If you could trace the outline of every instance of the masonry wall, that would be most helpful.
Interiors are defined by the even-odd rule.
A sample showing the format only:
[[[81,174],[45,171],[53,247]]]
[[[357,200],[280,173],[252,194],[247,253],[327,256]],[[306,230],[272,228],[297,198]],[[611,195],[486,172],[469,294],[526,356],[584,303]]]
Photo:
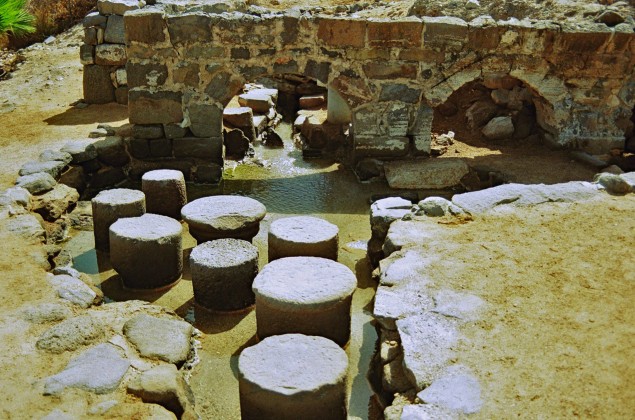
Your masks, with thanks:
[[[289,73],[302,74],[316,79],[337,90],[347,102],[353,113],[353,157],[406,158],[429,153],[432,111],[465,83],[499,74],[508,74],[523,81],[540,98],[536,103],[539,123],[548,141],[556,145],[601,151],[624,146],[624,132],[628,126],[635,101],[635,33],[629,24],[611,28],[601,24],[573,27],[547,22],[496,22],[485,17],[468,23],[457,18],[445,17],[390,20],[365,20],[319,16],[296,12],[267,14],[258,16],[236,12],[217,14],[198,12],[170,13],[168,7],[153,6],[126,12],[124,18],[127,62],[126,67],[130,123],[164,130],[163,147],[175,158],[205,151],[218,162],[222,161],[222,109],[244,84],[261,76]],[[150,143],[148,157],[157,156]],[[187,129],[174,135],[175,127]]]

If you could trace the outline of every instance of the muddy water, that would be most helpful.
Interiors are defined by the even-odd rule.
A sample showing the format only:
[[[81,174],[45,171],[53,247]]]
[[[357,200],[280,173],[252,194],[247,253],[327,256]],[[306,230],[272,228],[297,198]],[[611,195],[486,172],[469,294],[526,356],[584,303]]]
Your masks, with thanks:
[[[311,215],[323,218],[337,225],[340,230],[339,261],[348,266],[358,277],[358,287],[353,298],[351,339],[346,349],[349,357],[349,418],[368,419],[368,407],[371,391],[366,377],[377,337],[371,322],[372,301],[376,287],[370,277],[371,269],[365,255],[365,243],[370,237],[369,214],[369,199],[372,194],[386,192],[388,187],[378,184],[363,185],[357,182],[354,175],[339,164],[323,160],[304,160],[290,140],[285,140],[284,149],[268,149],[257,145],[254,161],[238,165],[228,160],[222,184],[214,188],[188,185],[189,200],[215,194],[239,194],[257,199],[267,206],[268,213],[254,242],[260,250],[260,268],[267,263],[267,231],[272,221],[282,217],[297,215]],[[119,280],[109,264],[107,255],[94,252],[92,232],[79,232],[66,247],[73,254],[75,267],[89,274],[99,283],[108,298],[113,300],[142,299],[170,308],[190,322],[203,333],[199,352],[200,362],[193,371],[190,382],[196,396],[198,412],[206,419],[240,419],[237,373],[237,360],[241,350],[257,342],[255,313],[253,308],[240,312],[228,314],[212,313],[194,304],[190,273],[187,266],[187,257],[196,243],[187,231],[184,236],[185,268],[182,280],[171,290],[160,293],[132,293],[121,288]],[[277,130],[283,139],[290,139],[290,126],[282,124]]]

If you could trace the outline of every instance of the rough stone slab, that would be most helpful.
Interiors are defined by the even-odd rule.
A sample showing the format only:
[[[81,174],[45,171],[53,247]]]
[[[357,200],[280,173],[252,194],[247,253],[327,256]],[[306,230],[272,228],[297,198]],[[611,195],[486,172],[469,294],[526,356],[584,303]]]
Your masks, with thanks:
[[[270,108],[274,107],[278,94],[276,89],[255,89],[240,95],[238,101],[241,106],[250,108],[255,112],[268,114]]]
[[[401,157],[407,154],[410,146],[410,139],[407,137],[394,137],[362,136],[355,135],[355,155],[359,157]]]
[[[32,195],[25,189],[21,187],[12,187],[7,189],[2,193],[0,193],[0,198],[4,197],[8,199],[13,203],[22,207],[26,209],[30,209],[31,205]]]
[[[491,120],[483,127],[482,132],[485,137],[491,140],[499,140],[508,139],[512,137],[514,133],[515,128],[511,117],[507,116],[500,117],[496,117]]]
[[[115,88],[111,81],[109,68],[101,65],[85,65],[83,71],[83,85],[84,101],[89,104],[100,104],[109,103],[115,101]]]
[[[104,338],[105,329],[103,324],[95,318],[89,315],[83,315],[71,318],[65,320],[46,331],[42,334],[36,343],[38,349],[57,354],[67,351],[74,351],[80,347],[91,344]]]
[[[67,143],[62,147],[61,152],[67,153],[71,155],[72,159],[71,163],[75,164],[79,164],[97,158],[98,154],[92,140],[79,140],[73,141]]]
[[[392,223],[389,230],[384,243],[383,248],[385,255],[388,256],[394,252],[407,247],[419,245],[423,243],[429,242],[445,232],[448,228],[438,223],[434,218],[426,218],[423,220],[417,220],[416,222],[399,220]]]
[[[629,172],[620,175],[631,187],[634,191],[635,189],[635,172]]]
[[[100,44],[95,47],[95,64],[102,66],[121,66],[125,65],[127,60],[125,46],[120,44]]]
[[[129,41],[133,41],[147,44],[151,44],[163,42],[166,36],[164,29],[166,25],[164,18],[166,13],[160,9],[150,8],[138,9],[140,10],[129,11],[124,17],[126,29],[126,35]]]
[[[411,161],[403,161],[387,162],[384,166],[388,183],[391,188],[414,189],[439,189],[452,187],[458,185],[462,177],[470,171],[468,166],[463,159],[447,158],[441,158],[439,159],[431,159]]]
[[[382,238],[386,236],[391,223],[402,218],[405,215],[410,213],[413,204],[408,200],[398,197],[390,197],[375,201],[371,206],[370,215],[370,222],[373,235]]]
[[[458,194],[453,197],[452,202],[469,213],[475,215],[482,214],[493,210],[498,207],[506,205],[516,208],[527,207],[552,202],[574,202],[592,199],[601,193],[592,183],[579,181],[550,185],[538,184],[533,185],[513,184],[507,184],[479,191]]]
[[[123,16],[119,15],[110,15],[108,18],[107,24],[104,36],[105,43],[121,44],[125,44],[125,39],[124,20]]]
[[[150,91],[139,88],[134,88],[129,91],[129,115],[130,123],[135,124],[160,124],[179,123],[183,120],[182,99],[182,93],[169,91]]]
[[[601,173],[596,175],[594,179],[600,187],[606,190],[609,194],[622,195],[631,192],[632,188],[626,179],[619,175],[608,173]]]
[[[160,404],[175,414],[179,419],[187,409],[193,411],[194,396],[189,386],[175,365],[171,364],[167,364],[154,367],[147,371],[143,372],[129,383],[127,387],[128,392],[141,398],[143,402]]]
[[[444,369],[448,367],[455,356],[453,349],[458,343],[460,337],[456,322],[451,319],[436,314],[426,313],[405,318],[396,321],[397,328],[400,336],[404,357],[404,363],[405,371],[413,385],[416,385],[417,389],[422,389],[428,386],[437,379]]]
[[[30,322],[37,324],[51,322],[61,321],[73,315],[72,311],[65,305],[57,303],[42,303],[35,305],[29,305],[21,310],[21,314],[22,318]]]
[[[98,158],[100,161],[110,166],[119,167],[126,165],[131,160],[125,149],[124,143],[122,138],[117,136],[109,136],[104,139],[95,142],[94,146],[97,152]]]
[[[67,275],[57,275],[49,278],[49,282],[57,292],[59,297],[83,308],[87,308],[100,300],[100,296],[92,288],[82,281],[74,277]]]
[[[97,12],[92,12],[87,15],[86,15],[82,21],[83,27],[100,26],[105,25],[107,22],[108,17],[103,15],[96,11]]]
[[[99,0],[97,4],[98,11],[103,15],[109,15],[114,14],[123,16],[126,11],[138,9],[140,8],[138,0]]]
[[[426,215],[432,217],[441,217],[449,213],[452,213],[450,209],[454,206],[454,213],[461,212],[461,209],[455,206],[448,200],[444,198],[440,197],[428,197],[419,202],[418,206],[421,212]],[[419,215],[419,212],[416,213]]]
[[[69,153],[57,150],[47,149],[40,154],[39,159],[42,162],[55,161],[59,161],[65,163],[63,164],[68,164],[72,162],[72,157]]]
[[[396,321],[406,317],[424,313],[434,308],[434,302],[427,289],[426,281],[422,282],[409,282],[393,286],[388,286],[380,285],[377,289],[374,306],[373,315],[383,328],[390,330],[397,330]]]
[[[479,412],[483,404],[481,397],[481,389],[479,381],[466,367],[460,365],[456,365],[448,368],[440,378],[435,380],[432,384],[422,391],[417,394],[417,397],[427,404],[435,404],[453,411],[463,414],[474,414]]]
[[[70,207],[75,205],[79,198],[79,193],[75,189],[63,184],[57,184],[52,190],[41,195],[35,196],[33,200],[33,211],[41,214],[43,218],[49,221],[54,221],[60,218]]]
[[[222,163],[223,157],[223,138],[221,137],[200,138],[194,137],[185,137],[183,138],[177,138],[173,139],[173,148],[175,157],[190,157],[204,159],[208,159],[216,163]]]
[[[426,271],[431,263],[440,259],[435,255],[428,255],[423,251],[415,249],[409,249],[392,255],[381,263],[381,274],[379,284],[390,287],[402,285],[413,282],[424,284],[428,284],[429,282]]]
[[[53,178],[58,179],[62,171],[66,165],[65,163],[60,161],[53,160],[44,162],[40,161],[35,161],[24,163],[19,171],[19,175],[22,176],[29,175],[42,172],[47,173],[53,177]]]
[[[403,360],[402,355],[393,360],[382,367],[382,390],[391,394],[398,392],[405,392],[413,388],[413,387],[404,373],[402,364]]]
[[[80,63],[83,65],[91,65],[95,64],[95,47],[92,45],[86,44],[84,44],[80,46]]]
[[[124,326],[123,331],[128,340],[136,347],[142,357],[158,359],[171,363],[178,364],[184,362],[187,358],[190,348],[190,340],[193,332],[193,328],[189,323],[182,321],[155,317],[143,314],[141,314],[127,321]]]
[[[98,394],[113,392],[119,385],[130,365],[129,361],[121,356],[115,346],[104,343],[87,350],[71,360],[63,371],[45,380],[44,395],[55,395],[60,393],[68,387],[81,389]]]
[[[195,137],[219,137],[222,133],[223,110],[217,106],[212,104],[204,104],[197,103],[193,104],[190,104],[188,110],[190,122],[190,129]]]
[[[37,243],[45,242],[46,233],[39,219],[35,216],[31,214],[25,214],[23,215],[19,215],[10,219],[5,226],[8,231],[18,235],[30,242]]]
[[[413,404],[404,406],[402,412],[400,420],[457,420],[460,418],[459,414],[443,407],[431,404]]]
[[[27,190],[32,194],[41,194],[51,190],[57,183],[53,177],[49,174],[45,173],[37,173],[33,174],[19,177],[16,181],[16,186],[21,187]]]
[[[438,313],[447,317],[452,317],[467,321],[473,321],[479,319],[480,312],[486,303],[480,297],[470,294],[444,289],[436,293],[434,297],[435,305],[433,312]]]
[[[254,126],[254,118],[252,109],[248,107],[229,107],[224,109],[223,114],[223,121],[230,124],[235,127],[243,127]]]

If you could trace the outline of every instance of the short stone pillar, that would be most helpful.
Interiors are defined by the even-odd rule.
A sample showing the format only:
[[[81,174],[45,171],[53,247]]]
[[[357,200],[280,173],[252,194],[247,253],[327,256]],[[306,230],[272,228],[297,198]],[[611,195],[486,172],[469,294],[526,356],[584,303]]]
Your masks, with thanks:
[[[192,251],[190,257],[190,265],[195,302],[207,309],[221,311],[229,311],[242,309],[254,304],[255,298],[252,288],[253,281],[258,272],[258,248],[245,240],[233,239],[220,239],[207,242],[197,246]]]
[[[102,191],[91,201],[92,207],[95,244],[95,248],[104,251],[109,251],[109,229],[112,224],[120,218],[135,217],[143,215],[146,211],[145,195],[142,191],[127,189],[111,189]]]
[[[147,213],[139,217],[120,219],[110,226],[110,257],[112,266],[122,278],[123,285],[130,289],[163,289],[171,286],[180,279],[183,267],[182,232],[182,225],[177,221],[169,217]]]
[[[310,256],[326,258],[336,261],[338,256],[338,236],[339,230],[337,226],[323,219],[307,216],[299,216],[279,219],[272,223],[268,235],[268,257],[269,261],[285,257],[300,256]]]
[[[348,368],[348,360],[345,352],[330,340],[320,337],[297,334],[287,334],[266,338],[254,346],[244,349],[238,358],[239,385],[241,416],[242,420],[293,420],[297,419],[310,420],[333,420],[346,419],[346,375]]]
[[[257,335],[261,338],[280,334],[295,333],[327,337],[342,346],[348,342],[350,335],[350,312],[352,296],[357,284],[356,278],[352,271],[344,265],[328,259],[313,257],[288,257],[273,261],[266,265],[254,280],[253,287],[256,298]]]
[[[217,239],[228,238],[243,239],[249,241],[258,233],[261,220],[266,216],[266,209],[264,205],[256,200],[247,197],[223,195],[200,198],[189,203],[182,208],[181,212],[183,219],[188,223],[190,234],[200,243]]]
[[[179,220],[181,219],[181,209],[187,203],[186,186],[184,176],[182,171],[163,169],[148,171],[142,177],[142,190],[146,196],[146,206],[147,212],[167,216]]]

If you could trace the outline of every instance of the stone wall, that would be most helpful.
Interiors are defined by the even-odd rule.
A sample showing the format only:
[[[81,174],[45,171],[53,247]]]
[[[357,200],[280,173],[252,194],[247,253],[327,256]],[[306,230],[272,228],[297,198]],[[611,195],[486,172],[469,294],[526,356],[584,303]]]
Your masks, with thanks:
[[[181,154],[183,145],[197,143],[196,152],[204,150],[219,163],[222,159],[222,109],[246,82],[265,76],[293,73],[314,78],[334,89],[346,100],[353,114],[353,142],[351,150],[356,161],[370,156],[388,159],[416,157],[429,154],[432,108],[444,103],[451,94],[469,82],[499,75],[510,75],[522,81],[535,95],[538,121],[548,142],[558,146],[582,148],[595,152],[624,147],[624,133],[629,127],[635,96],[635,34],[631,25],[621,24],[611,28],[603,24],[586,23],[575,26],[544,21],[497,21],[484,16],[468,22],[452,17],[436,17],[364,20],[351,17],[342,18],[292,10],[285,13],[269,12],[259,8],[219,13],[198,6],[189,11],[169,5],[159,4],[125,12],[124,20],[127,61],[126,65],[130,123],[165,131],[160,140],[174,158]],[[95,62],[99,64],[98,57],[113,46],[96,47]]]

